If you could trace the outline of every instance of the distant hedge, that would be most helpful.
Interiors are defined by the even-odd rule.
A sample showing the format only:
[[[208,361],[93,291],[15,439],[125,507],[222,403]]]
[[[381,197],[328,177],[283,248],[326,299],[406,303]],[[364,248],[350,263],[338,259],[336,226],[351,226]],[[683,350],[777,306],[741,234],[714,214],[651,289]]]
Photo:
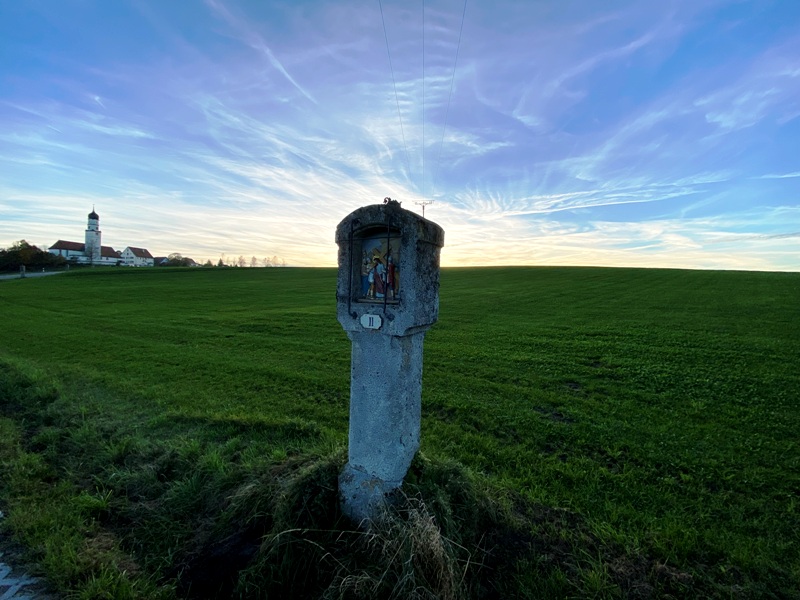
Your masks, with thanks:
[[[57,268],[66,266],[67,262],[64,257],[52,254],[48,252],[30,244],[23,239],[15,243],[8,249],[0,249],[0,271],[18,271],[22,265],[28,269]]]

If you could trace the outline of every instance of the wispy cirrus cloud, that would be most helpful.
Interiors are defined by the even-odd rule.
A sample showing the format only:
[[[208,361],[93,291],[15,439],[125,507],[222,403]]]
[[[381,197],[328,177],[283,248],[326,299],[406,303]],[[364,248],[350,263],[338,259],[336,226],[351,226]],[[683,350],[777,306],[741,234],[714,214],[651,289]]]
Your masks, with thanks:
[[[697,99],[695,104],[704,111],[706,120],[716,125],[723,131],[731,131],[753,126],[765,119],[771,118],[778,122],[785,123],[800,116],[800,78],[795,67],[796,57],[800,51],[800,34],[786,43],[774,48],[769,49],[754,59],[750,65],[730,84],[715,90],[707,95]]]
[[[265,4],[210,0],[190,10],[178,4],[118,3],[102,21],[92,7],[53,8],[41,16],[53,34],[39,51],[40,64],[11,65],[13,85],[0,91],[1,238],[44,238],[81,238],[86,212],[96,203],[108,242],[144,246],[161,255],[174,251],[216,261],[218,255],[278,255],[295,265],[333,265],[337,257],[331,235],[339,219],[355,208],[390,196],[417,210],[416,202],[436,200],[426,211],[448,231],[443,264],[600,264],[799,269],[795,232],[799,231],[797,135],[798,38],[790,26],[772,27],[787,17],[780,4],[757,10],[750,4],[716,0],[650,6],[628,1],[609,7],[587,1],[561,8],[538,3],[469,4],[460,46],[461,1],[426,1],[423,58],[422,7],[386,2],[384,7],[394,83],[379,8],[357,2]],[[24,58],[23,44],[0,25],[0,49]],[[80,37],[66,26],[72,18],[87,24]]]
[[[306,98],[315,104],[318,104],[317,100],[292,77],[265,42],[261,35],[248,24],[245,18],[234,15],[233,11],[221,0],[206,0],[206,4],[224,19],[233,29],[235,34],[245,40],[250,47],[265,56],[272,67],[276,70]]]
[[[780,179],[795,178],[800,177],[800,171],[788,173],[778,174],[767,174],[759,176],[759,178],[764,179]]]

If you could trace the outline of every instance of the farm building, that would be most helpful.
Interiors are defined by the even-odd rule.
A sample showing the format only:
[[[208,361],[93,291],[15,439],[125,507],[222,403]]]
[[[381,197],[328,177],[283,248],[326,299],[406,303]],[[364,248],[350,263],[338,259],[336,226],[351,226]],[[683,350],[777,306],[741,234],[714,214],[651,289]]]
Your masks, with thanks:
[[[154,258],[147,249],[132,247],[128,246],[121,254],[122,265],[138,267],[147,266],[151,267],[154,266]]]

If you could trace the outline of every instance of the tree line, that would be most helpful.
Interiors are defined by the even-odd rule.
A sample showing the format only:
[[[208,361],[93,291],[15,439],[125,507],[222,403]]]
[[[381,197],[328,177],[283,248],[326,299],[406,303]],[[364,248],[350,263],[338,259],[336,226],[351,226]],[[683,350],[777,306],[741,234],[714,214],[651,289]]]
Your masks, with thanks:
[[[192,258],[183,256],[179,253],[171,253],[164,262],[159,262],[154,266],[179,267],[192,267],[201,266],[206,268],[221,267],[249,267],[253,268],[262,267],[287,267],[286,261],[276,256],[260,258],[253,256],[247,260],[242,254],[238,258],[228,257],[223,253],[215,264],[209,259],[203,264],[197,262]]]
[[[63,268],[68,264],[64,257],[52,254],[33,245],[24,240],[24,239],[14,243],[8,248],[0,248],[0,271],[19,271],[21,265],[30,270]]]
[[[228,257],[223,253],[215,266],[220,267],[249,267],[253,268],[262,267],[287,267],[286,261],[276,256],[270,257],[264,257],[260,259],[253,255],[248,261],[242,254],[238,258]],[[203,266],[212,266],[210,260]]]

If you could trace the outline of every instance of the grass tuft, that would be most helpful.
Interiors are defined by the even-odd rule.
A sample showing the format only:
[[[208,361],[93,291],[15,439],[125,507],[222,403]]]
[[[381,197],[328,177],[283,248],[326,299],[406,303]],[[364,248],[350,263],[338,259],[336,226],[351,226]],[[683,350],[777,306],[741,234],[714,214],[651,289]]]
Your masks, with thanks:
[[[340,510],[337,486],[338,476],[346,460],[344,451],[315,460],[283,478],[276,499],[272,529],[264,537],[254,562],[240,574],[236,589],[239,595],[246,597],[360,598],[467,598],[469,565],[475,566],[469,550],[443,534],[439,522],[448,522],[455,531],[454,508],[466,502],[469,493],[462,490],[451,498],[447,492],[456,489],[456,485],[440,488],[437,484],[446,472],[456,474],[456,468],[453,464],[440,465],[421,458],[415,461],[415,483],[404,486],[406,490],[365,533],[346,519]],[[489,501],[472,496],[470,505],[485,505]],[[455,481],[467,481],[468,477],[461,471]],[[431,506],[426,501],[425,494],[430,496]]]

